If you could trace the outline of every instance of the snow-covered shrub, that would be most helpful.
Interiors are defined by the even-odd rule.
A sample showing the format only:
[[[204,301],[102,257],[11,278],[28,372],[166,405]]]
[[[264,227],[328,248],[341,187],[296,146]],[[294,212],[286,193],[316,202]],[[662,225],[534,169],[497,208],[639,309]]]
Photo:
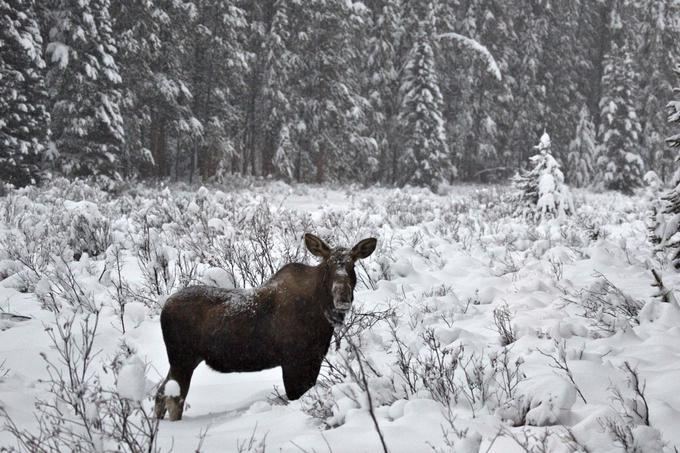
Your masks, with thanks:
[[[102,214],[96,204],[88,201],[81,201],[77,202],[65,201],[64,206],[63,221],[68,232],[68,241],[69,247],[73,250],[74,258],[79,259],[82,254],[86,253],[91,256],[97,256],[105,251],[111,243],[111,236],[110,219]]]
[[[568,300],[582,308],[584,317],[591,321],[593,327],[606,336],[639,324],[638,314],[645,303],[632,297],[625,293],[608,279],[604,275],[600,275],[598,280],[592,283],[589,288],[581,290],[575,297]]]
[[[494,324],[500,337],[502,346],[508,346],[516,341],[517,337],[512,325],[512,314],[506,304],[497,307],[493,310]]]
[[[22,450],[41,453],[55,453],[65,451],[116,451],[130,453],[144,453],[160,451],[156,444],[159,423],[152,414],[148,396],[145,365],[127,349],[115,356],[111,365],[104,363],[94,345],[100,320],[100,312],[95,312],[79,318],[77,314],[66,317],[56,314],[55,324],[47,331],[57,355],[55,359],[42,354],[50,377],[46,384],[50,387],[47,395],[38,399],[35,404],[38,427],[34,430],[22,428],[0,406],[0,415],[8,432],[12,435]],[[110,370],[114,374],[112,382],[106,382]]]
[[[137,241],[137,256],[139,265],[145,280],[145,284],[150,296],[150,300],[157,300],[159,296],[167,296],[175,289],[176,280],[175,270],[172,264],[176,254],[172,248],[165,244],[164,238],[159,230],[151,225],[149,219],[145,217],[141,232]]]
[[[31,203],[26,199],[26,203],[23,210],[12,218],[9,229],[0,233],[0,248],[4,259],[10,260],[14,265],[6,264],[5,269],[14,271],[12,286],[23,291],[29,291],[34,289],[35,285],[45,274],[55,256],[62,256],[68,250],[66,229],[59,229],[61,223],[53,211],[41,203]]]
[[[446,412],[445,421],[442,427],[442,432],[444,439],[444,447],[439,447],[431,446],[435,453],[479,453],[482,441],[482,436],[476,431],[466,428],[461,428],[456,425],[456,417],[450,410]]]
[[[613,407],[616,411],[615,415],[605,417],[599,420],[601,426],[611,439],[615,443],[627,453],[650,453],[671,451],[663,440],[660,431],[650,425],[650,410],[646,393],[646,382],[642,380],[639,371],[625,360],[619,369],[625,374],[628,394],[624,394],[622,390],[615,386],[610,387],[612,397]]]
[[[325,359],[315,386],[303,396],[301,406],[303,411],[314,418],[325,428],[331,428],[339,426],[345,423],[348,411],[353,409],[374,410],[371,408],[389,405],[397,399],[393,381],[389,376],[383,376],[369,358],[363,355],[362,349],[346,341],[343,348],[331,354]]]
[[[572,196],[564,181],[564,176],[557,162],[551,154],[551,139],[545,131],[535,149],[539,152],[530,158],[533,168],[513,178],[513,185],[518,191],[517,200],[519,212],[528,217],[541,220],[549,218],[560,218],[575,212]]]
[[[266,449],[266,441],[267,435],[265,434],[262,438],[256,437],[256,433],[257,425],[253,430],[251,435],[247,438],[241,439],[236,440],[236,453],[265,453]],[[196,453],[200,452],[201,448],[202,441],[199,441],[199,445],[196,449]],[[205,433],[202,435],[205,436]]]
[[[40,281],[47,286],[40,290],[42,301],[45,307],[59,313],[65,306],[76,312],[97,313],[101,308],[101,303],[95,300],[95,290],[90,287],[92,278],[96,278],[88,256],[84,255],[79,262],[69,262],[62,257],[55,257],[51,264],[46,280]]]
[[[448,408],[457,403],[461,393],[460,384],[456,381],[456,372],[458,368],[461,349],[444,347],[432,328],[428,328],[420,335],[425,345],[417,359],[418,370],[420,373],[419,377],[423,386],[430,394],[433,399]]]

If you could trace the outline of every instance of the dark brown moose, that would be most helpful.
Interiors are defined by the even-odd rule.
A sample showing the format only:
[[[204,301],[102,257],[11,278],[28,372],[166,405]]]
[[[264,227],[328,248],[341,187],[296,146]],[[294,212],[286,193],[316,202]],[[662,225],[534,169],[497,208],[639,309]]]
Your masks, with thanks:
[[[372,254],[378,241],[374,238],[364,239],[350,250],[338,247],[332,249],[319,238],[307,233],[304,237],[306,249],[323,260],[316,267],[294,262],[283,266],[268,282],[255,289],[226,289],[204,286],[193,286],[179,291],[168,299],[161,313],[161,326],[170,366],[170,370],[156,397],[155,414],[161,419],[168,410],[170,420],[180,420],[194,370],[202,360],[214,370],[221,372],[250,372],[281,366],[286,395],[291,400],[298,399],[315,384],[324,357],[328,350],[334,328],[341,324],[352,303],[356,277],[354,269],[355,262]],[[170,380],[175,380],[178,385],[167,385]]]

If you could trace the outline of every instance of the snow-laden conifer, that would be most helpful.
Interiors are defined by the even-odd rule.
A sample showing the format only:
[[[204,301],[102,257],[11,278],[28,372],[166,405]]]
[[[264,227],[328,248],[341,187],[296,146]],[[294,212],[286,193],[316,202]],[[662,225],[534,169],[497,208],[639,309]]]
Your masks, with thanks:
[[[584,105],[581,110],[579,116],[579,120],[574,138],[569,145],[567,160],[568,177],[569,183],[577,187],[583,187],[589,184],[593,175],[595,161],[596,143],[596,136],[595,127],[591,119],[590,114],[586,105]]]
[[[513,185],[519,192],[517,196],[520,212],[528,217],[541,220],[551,218],[559,218],[574,212],[573,199],[569,189],[564,182],[564,176],[557,162],[551,154],[551,140],[548,134],[544,132],[538,145],[534,147],[538,152],[530,158],[533,168],[514,177]]]
[[[12,1],[0,0],[0,180],[19,186],[38,182],[40,154],[44,150],[49,118],[46,107],[47,95],[44,78],[45,63],[43,59],[42,40],[36,15],[33,0],[16,0]]]

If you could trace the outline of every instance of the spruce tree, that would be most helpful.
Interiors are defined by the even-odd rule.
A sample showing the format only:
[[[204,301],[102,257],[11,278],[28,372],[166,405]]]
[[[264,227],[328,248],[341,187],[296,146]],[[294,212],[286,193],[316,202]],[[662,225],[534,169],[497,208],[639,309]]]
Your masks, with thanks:
[[[399,80],[397,68],[400,64],[398,52],[398,41],[401,5],[400,0],[386,0],[375,2],[371,7],[372,11],[370,34],[366,51],[367,55],[366,73],[364,78],[366,85],[365,89],[367,98],[370,103],[370,112],[368,116],[370,136],[376,147],[380,165],[378,178],[385,183],[394,183],[397,171],[398,160],[397,127],[397,118],[399,111]]]
[[[661,246],[670,249],[672,254],[671,258],[674,268],[680,270],[680,167],[678,167],[670,183],[671,189],[662,197],[665,202],[664,218],[654,218],[654,225],[649,228],[655,233],[662,231],[660,240]],[[668,103],[668,120],[674,127],[680,125],[680,99],[674,99]],[[680,132],[667,138],[667,142],[670,147],[674,149],[680,149]],[[680,64],[675,67],[675,74],[680,78]],[[680,87],[673,90],[676,94],[680,93]],[[680,157],[676,157],[676,162],[680,162]],[[654,240],[654,234],[651,239]]]
[[[635,13],[639,18],[637,34],[640,43],[637,49],[637,60],[640,73],[640,87],[638,91],[638,102],[640,106],[642,133],[641,142],[644,153],[643,158],[650,169],[655,171],[664,181],[671,176],[672,158],[664,140],[670,133],[670,127],[665,117],[665,107],[668,95],[672,90],[674,82],[673,68],[667,62],[676,60],[678,46],[680,42],[680,4],[671,0],[645,0],[636,3]]]
[[[50,5],[53,21],[50,33],[51,40],[47,46],[47,51],[50,56],[51,64],[48,74],[51,103],[52,131],[59,157],[58,165],[65,174],[75,176],[104,175],[118,178],[124,139],[123,119],[120,111],[121,96],[120,85],[122,80],[115,60],[117,52],[110,13],[110,0],[51,0]]]
[[[227,151],[231,149],[230,139],[237,135],[243,124],[244,111],[239,104],[241,94],[246,91],[246,74],[252,56],[245,51],[244,45],[246,26],[245,11],[233,0],[202,0],[193,2],[196,6],[196,15],[190,41],[188,66],[190,79],[190,88],[193,96],[192,105],[193,118],[186,125],[185,144],[192,152],[190,177],[195,174],[207,177],[212,175],[220,162],[230,157]],[[257,174],[258,163],[251,147],[245,146],[251,151],[250,160],[245,164],[250,166],[252,174]]]
[[[367,170],[369,141],[365,119],[367,102],[360,89],[358,68],[363,64],[356,42],[362,40],[366,21],[362,19],[366,9],[352,3],[327,0],[312,0],[303,3],[291,0],[281,0],[286,5],[289,30],[295,30],[284,44],[287,50],[284,56],[292,59],[292,64],[285,76],[286,103],[291,109],[287,119],[295,132],[289,135],[294,141],[292,145],[297,151],[295,159],[295,179],[299,181],[323,182],[330,180],[356,180],[357,175]]]
[[[596,183],[610,190],[617,190],[627,194],[632,194],[634,189],[642,186],[642,180],[644,164],[640,154],[639,136],[641,131],[641,125],[635,108],[634,93],[636,78],[630,51],[627,43],[619,45],[614,41],[605,61],[603,79],[602,77],[603,93],[600,102],[600,127],[599,132],[600,150],[597,162],[598,172]]]
[[[123,83],[123,101],[121,105],[124,115],[126,140],[124,149],[123,172],[127,177],[138,173],[144,176],[169,176],[173,161],[169,141],[171,136],[176,136],[180,121],[186,122],[192,117],[191,104],[192,95],[189,86],[188,75],[183,65],[187,51],[186,38],[190,27],[187,12],[176,2],[144,0],[131,0],[112,4],[112,16],[116,17],[114,31],[117,38],[118,55],[116,61],[119,65]]]
[[[301,71],[302,62],[292,46],[290,22],[288,17],[290,13],[289,2],[285,0],[278,0],[273,4],[274,10],[271,25],[264,39],[263,49],[265,53],[263,57],[263,90],[260,102],[262,113],[262,121],[259,125],[264,127],[264,133],[260,130],[266,142],[264,154],[273,154],[271,165],[274,174],[290,181],[295,180],[298,157],[302,150],[296,149],[290,134],[294,132],[296,117],[296,112],[294,108],[295,98],[289,87]]]
[[[579,120],[574,138],[569,144],[567,162],[567,174],[569,183],[577,187],[583,187],[590,184],[593,173],[595,161],[595,153],[597,148],[595,127],[593,123],[587,106],[583,104],[579,116]]]
[[[401,185],[408,184],[419,186],[427,186],[436,191],[440,183],[449,179],[454,170],[450,162],[442,114],[443,99],[439,88],[431,40],[424,20],[420,25],[406,66],[400,92],[402,97],[399,120],[401,124],[403,141],[400,157],[399,181]]]
[[[564,183],[564,177],[559,165],[551,153],[551,140],[548,134],[544,132],[538,145],[533,148],[539,152],[530,158],[532,165],[531,169],[518,175],[513,178],[513,186],[519,192],[516,198],[518,205],[518,211],[527,217],[539,220],[562,217],[567,214],[573,214],[574,210],[573,201],[570,191]]]
[[[291,141],[289,125],[284,125],[280,130],[280,134],[279,143],[274,156],[274,165],[278,172],[279,176],[288,181],[293,181],[295,165],[294,161],[295,157],[295,151]]]
[[[503,138],[514,108],[511,90],[515,80],[506,72],[511,61],[516,58],[517,46],[509,44],[515,40],[511,14],[509,14],[507,2],[499,0],[472,0],[464,11],[459,7],[438,16],[450,18],[446,24],[439,25],[439,31],[460,33],[485,45],[496,60],[503,75],[503,80],[498,80],[488,69],[488,64],[460,41],[444,39],[439,41],[440,51],[436,54],[441,89],[445,100],[443,112],[449,148],[457,151],[452,155],[460,178],[467,179],[480,179],[493,178],[498,170],[505,165],[501,139]],[[441,7],[453,8],[448,2]]]
[[[19,186],[36,183],[39,179],[41,154],[45,147],[49,116],[46,107],[47,96],[44,80],[45,63],[43,59],[42,40],[35,11],[33,0],[0,0],[0,181]]]

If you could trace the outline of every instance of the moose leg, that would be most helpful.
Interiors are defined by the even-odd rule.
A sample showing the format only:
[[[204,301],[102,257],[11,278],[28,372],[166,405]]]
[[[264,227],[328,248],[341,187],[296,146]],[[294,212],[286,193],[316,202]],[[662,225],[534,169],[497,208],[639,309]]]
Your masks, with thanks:
[[[188,393],[191,379],[195,366],[175,367],[171,366],[169,374],[169,379],[175,380],[178,384],[180,389],[180,395],[165,396],[165,405],[168,411],[170,421],[174,421],[181,420],[183,412],[185,399]]]
[[[289,400],[297,400],[308,390],[316,384],[316,380],[318,376],[321,364],[321,361],[307,361],[303,362],[294,361],[289,365],[282,366],[284,386],[286,391],[286,395]]]
[[[167,411],[166,402],[164,393],[165,389],[165,385],[171,377],[169,373],[165,379],[160,385],[156,394],[155,399],[154,411],[157,419],[163,419]]]

